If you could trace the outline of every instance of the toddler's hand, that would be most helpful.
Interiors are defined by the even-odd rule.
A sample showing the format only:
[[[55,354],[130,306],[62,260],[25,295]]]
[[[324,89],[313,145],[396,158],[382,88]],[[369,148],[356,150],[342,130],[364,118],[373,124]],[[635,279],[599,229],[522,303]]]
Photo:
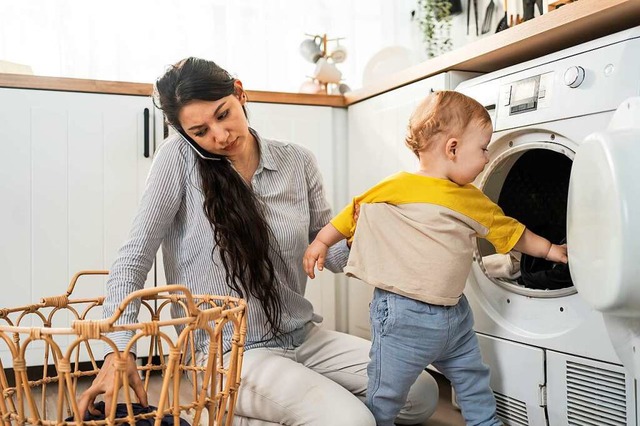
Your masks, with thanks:
[[[566,264],[568,262],[567,249],[567,244],[560,245],[552,244],[547,255],[545,259],[549,261]]]
[[[310,278],[314,279],[315,275],[314,270],[317,262],[317,267],[319,271],[323,271],[327,250],[328,252],[328,247],[323,243],[315,239],[309,246],[306,251],[303,258],[303,267],[305,272]]]

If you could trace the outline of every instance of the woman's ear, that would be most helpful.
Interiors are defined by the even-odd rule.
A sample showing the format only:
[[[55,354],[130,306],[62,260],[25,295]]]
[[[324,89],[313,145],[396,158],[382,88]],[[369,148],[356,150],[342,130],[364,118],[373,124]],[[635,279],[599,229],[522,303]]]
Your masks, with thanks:
[[[246,93],[243,88],[242,82],[240,80],[236,80],[234,83],[234,93],[242,105],[246,104],[247,98],[247,97]]]
[[[458,139],[454,138],[450,138],[446,141],[445,146],[445,154],[448,159],[453,160],[455,159],[457,152],[459,142]]]

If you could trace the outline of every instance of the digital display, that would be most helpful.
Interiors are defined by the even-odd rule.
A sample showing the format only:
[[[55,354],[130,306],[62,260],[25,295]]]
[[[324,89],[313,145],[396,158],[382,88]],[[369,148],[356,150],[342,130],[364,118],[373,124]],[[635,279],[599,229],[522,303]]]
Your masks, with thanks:
[[[529,79],[522,81],[513,84],[512,89],[512,94],[511,103],[516,104],[520,101],[529,99],[537,97],[537,93],[538,79]]]
[[[535,111],[537,108],[540,76],[536,76],[531,78],[525,79],[514,83],[510,85],[509,110],[509,115],[524,113],[530,111]]]

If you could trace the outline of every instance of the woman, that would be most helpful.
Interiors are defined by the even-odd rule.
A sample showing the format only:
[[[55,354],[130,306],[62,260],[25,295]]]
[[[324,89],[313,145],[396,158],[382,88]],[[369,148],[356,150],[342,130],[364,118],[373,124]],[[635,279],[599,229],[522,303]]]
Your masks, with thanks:
[[[310,152],[296,145],[264,139],[249,127],[245,108],[247,97],[241,82],[213,62],[189,57],[171,67],[156,83],[156,97],[168,123],[181,134],[169,138],[156,155],[129,241],[122,248],[108,278],[104,314],[108,318],[127,294],[143,287],[147,272],[161,243],[167,282],[185,283],[194,294],[228,294],[246,298],[248,305],[248,324],[240,390],[236,410],[236,424],[335,425],[375,425],[374,418],[363,403],[367,386],[368,341],[345,334],[321,329],[314,324],[313,306],[303,297],[307,278],[302,267],[302,256],[308,244],[331,217],[314,157]],[[421,422],[433,413],[438,397],[436,382],[425,372],[415,384],[399,421],[409,424]],[[90,388],[82,394],[78,404],[81,412],[91,406],[96,396],[105,392],[108,402],[113,391],[113,357],[107,354],[103,367]],[[331,271],[341,271],[348,257],[348,249],[344,243],[330,249],[326,264]],[[142,403],[147,404],[146,394],[137,376],[132,356],[129,367],[131,386]],[[199,350],[198,362],[203,362],[209,341],[201,335],[196,344]],[[120,349],[124,347],[132,335],[120,333],[111,337]],[[135,323],[139,306],[131,306],[121,320]]]

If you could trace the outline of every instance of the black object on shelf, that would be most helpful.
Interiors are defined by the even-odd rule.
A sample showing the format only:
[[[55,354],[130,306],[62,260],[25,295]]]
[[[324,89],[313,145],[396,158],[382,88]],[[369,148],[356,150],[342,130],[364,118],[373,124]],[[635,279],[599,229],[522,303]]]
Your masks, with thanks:
[[[484,34],[488,33],[490,30],[494,12],[495,12],[495,4],[494,0],[490,0],[490,1],[486,9],[483,24],[481,29],[481,33]]]
[[[469,35],[470,18],[471,14],[471,9],[470,11],[471,5],[471,0],[467,0],[467,35]]]
[[[451,7],[450,8],[450,13],[451,15],[455,15],[460,14],[463,10],[461,2],[461,0],[450,0]]]
[[[506,29],[510,26],[508,25],[507,6],[507,0],[503,0],[504,11],[504,15],[497,25],[496,32],[497,33]]]
[[[474,14],[475,25],[476,31],[476,36],[479,36],[478,17],[478,0],[473,0]]]
[[[543,7],[542,0],[523,0],[523,20],[526,21],[534,18],[535,14],[534,6],[537,6],[541,16],[543,13]]]

